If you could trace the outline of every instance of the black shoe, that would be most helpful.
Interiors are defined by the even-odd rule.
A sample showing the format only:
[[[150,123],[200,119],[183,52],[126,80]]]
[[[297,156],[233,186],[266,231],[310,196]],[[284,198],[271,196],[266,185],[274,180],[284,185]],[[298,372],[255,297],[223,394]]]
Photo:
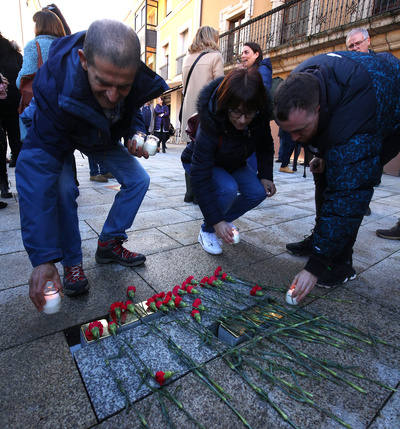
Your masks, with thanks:
[[[188,194],[186,193],[184,197],[184,202],[187,203],[193,202],[194,199],[193,195]]]
[[[88,291],[89,287],[88,280],[85,275],[82,267],[82,263],[77,265],[68,267],[64,267],[63,292],[68,296],[77,296],[82,294]]]
[[[0,191],[1,198],[12,198],[12,193],[9,192],[9,187],[8,180],[6,180],[0,184],[0,188],[1,192]]]
[[[351,264],[342,264],[340,265],[336,265],[329,267],[325,271],[323,275],[318,278],[317,285],[323,288],[330,288],[347,282],[356,278],[356,273]]]
[[[370,216],[371,214],[371,210],[369,206],[368,207],[366,211],[365,216]]]
[[[3,208],[7,207],[8,204],[0,201],[0,209],[5,209]]]
[[[282,163],[282,160],[278,158],[278,159],[275,160],[276,163]]]
[[[145,262],[146,258],[144,255],[132,252],[122,246],[123,240],[118,238],[116,239],[111,239],[103,242],[98,239],[98,246],[95,257],[97,263],[102,264],[113,262],[117,262],[121,265],[130,267],[142,265]]]
[[[286,245],[286,249],[292,254],[296,256],[308,256],[311,254],[312,250],[312,246],[313,234],[310,235],[305,237],[305,239],[299,242],[289,243]]]
[[[376,230],[376,235],[379,237],[387,239],[396,240],[400,240],[400,219],[396,224],[395,226],[390,229],[384,230],[385,229],[380,229]]]

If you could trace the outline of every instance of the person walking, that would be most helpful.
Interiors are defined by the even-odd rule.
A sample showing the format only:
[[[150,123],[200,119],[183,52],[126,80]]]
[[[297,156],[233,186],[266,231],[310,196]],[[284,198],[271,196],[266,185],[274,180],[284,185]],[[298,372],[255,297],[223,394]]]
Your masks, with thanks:
[[[274,195],[276,190],[273,180],[273,141],[267,120],[270,116],[268,97],[260,75],[255,69],[240,68],[232,71],[224,78],[219,78],[213,81],[202,90],[198,103],[199,125],[194,142],[189,143],[183,152],[181,158],[184,169],[190,176],[194,192],[205,220],[199,232],[198,240],[204,250],[209,253],[215,255],[222,253],[220,239],[229,244],[233,243],[234,221],[248,211],[257,206],[267,197]],[[258,172],[247,165],[247,158],[256,151]]]
[[[149,156],[142,148],[136,148],[136,140],[128,140],[125,148],[121,142],[121,137],[145,131],[140,108],[145,102],[158,96],[169,88],[163,79],[140,62],[140,42],[135,32],[121,22],[110,20],[102,20],[93,22],[87,31],[74,34],[54,41],[49,52],[49,60],[37,72],[33,86],[35,105],[35,119],[29,129],[17,163],[16,176],[19,195],[21,226],[23,243],[34,268],[29,283],[29,296],[39,312],[45,303],[43,292],[46,281],[52,281],[70,297],[85,293],[89,287],[82,265],[82,253],[76,199],[79,194],[74,178],[72,162],[73,152],[76,148],[87,155],[93,153],[117,179],[121,187],[114,201],[99,237],[95,258],[98,264],[115,262],[125,266],[137,266],[145,263],[145,256],[128,250],[122,244],[127,238],[126,230],[132,225],[149,185],[149,176],[135,157]],[[64,268],[63,288],[54,262],[61,261]]]
[[[156,99],[156,105],[154,109],[154,116],[155,114],[154,123],[154,135],[159,138],[158,146],[158,150],[162,146],[162,152],[165,153],[167,148],[166,147],[166,141],[168,140],[169,136],[170,118],[170,114],[168,106],[164,104],[164,100],[161,96]]]
[[[0,98],[0,127],[2,131],[0,138],[1,151],[0,156],[0,190],[2,198],[11,198],[12,194],[9,191],[9,183],[6,165],[7,143],[7,138],[11,151],[11,159],[8,167],[14,167],[21,148],[21,143],[18,120],[18,107],[20,99],[20,95],[15,83],[17,76],[22,64],[22,56],[17,45],[4,37],[0,34],[0,72],[2,76],[1,80],[6,87],[6,94]]]
[[[208,26],[203,26],[198,29],[194,38],[183,61],[182,70],[183,100],[181,114],[181,141],[187,144],[192,140],[186,132],[188,119],[197,112],[197,101],[201,90],[214,79],[224,76],[223,58],[218,45],[219,37],[218,31],[212,27]],[[197,202],[192,190],[189,175],[185,172],[186,191],[184,198],[184,202]]]
[[[299,302],[317,285],[328,287],[343,283],[356,277],[352,262],[353,248],[361,222],[372,197],[374,186],[380,182],[383,165],[400,151],[400,61],[374,54],[347,51],[322,54],[309,59],[299,65],[279,87],[274,98],[275,118],[281,128],[291,134],[292,139],[308,146],[317,155],[310,163],[311,171],[318,174],[322,199],[317,201],[319,213],[310,243],[311,254],[303,270],[296,275],[293,281],[295,288],[293,295]]]

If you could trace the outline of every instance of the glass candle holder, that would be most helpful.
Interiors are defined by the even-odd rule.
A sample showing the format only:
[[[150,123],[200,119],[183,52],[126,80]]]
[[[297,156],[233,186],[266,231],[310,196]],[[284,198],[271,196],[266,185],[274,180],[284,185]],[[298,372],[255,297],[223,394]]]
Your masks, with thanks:
[[[147,152],[149,155],[150,156],[154,156],[157,151],[158,144],[159,140],[156,136],[152,135],[148,135],[143,147],[143,150]]]
[[[238,244],[240,241],[240,236],[239,232],[236,228],[232,228],[233,238],[233,244]]]
[[[137,131],[133,137],[132,136],[132,140],[136,140],[136,148],[142,147],[144,144],[146,136],[146,134],[140,131]]]
[[[58,288],[57,289],[52,281],[48,281],[45,286],[44,291],[44,297],[46,301],[46,302],[43,308],[43,312],[46,314],[53,314],[57,313],[60,309],[61,305],[61,297]]]

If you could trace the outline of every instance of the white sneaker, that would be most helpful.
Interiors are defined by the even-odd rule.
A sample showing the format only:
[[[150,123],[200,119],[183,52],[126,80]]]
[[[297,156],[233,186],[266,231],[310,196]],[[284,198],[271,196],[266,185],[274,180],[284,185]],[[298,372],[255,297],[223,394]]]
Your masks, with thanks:
[[[220,242],[215,233],[212,233],[206,232],[201,229],[200,230],[198,240],[204,250],[209,253],[215,255],[221,254],[222,253],[222,249],[220,243]]]

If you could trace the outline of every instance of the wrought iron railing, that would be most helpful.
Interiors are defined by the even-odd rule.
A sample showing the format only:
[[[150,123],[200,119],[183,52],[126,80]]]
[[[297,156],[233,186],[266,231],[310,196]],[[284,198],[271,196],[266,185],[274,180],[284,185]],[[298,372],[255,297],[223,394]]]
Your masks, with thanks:
[[[183,60],[185,56],[185,54],[182,54],[182,55],[176,58],[176,75],[178,75],[182,73],[182,70]]]
[[[319,33],[330,30],[390,11],[400,13],[400,0],[292,0],[281,6],[248,21],[234,29],[222,34],[219,41],[221,51],[224,57],[225,64],[229,64],[238,60],[244,43],[250,41],[258,43],[264,52],[289,42],[296,42],[304,38],[308,38]]]

